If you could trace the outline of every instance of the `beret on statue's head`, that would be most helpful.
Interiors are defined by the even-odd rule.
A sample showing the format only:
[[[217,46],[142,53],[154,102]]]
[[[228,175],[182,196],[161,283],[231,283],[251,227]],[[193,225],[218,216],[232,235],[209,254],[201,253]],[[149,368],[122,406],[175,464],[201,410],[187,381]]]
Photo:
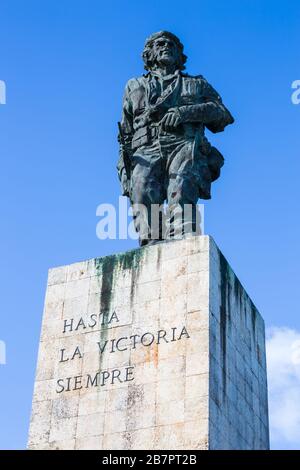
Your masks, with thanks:
[[[155,40],[161,37],[166,37],[172,40],[176,45],[178,49],[179,54],[179,58],[178,65],[179,70],[184,70],[187,57],[183,52],[183,45],[177,36],[170,32],[166,31],[161,31],[154,33],[146,39],[144,49],[142,55],[146,70],[151,70],[153,63],[153,44]]]

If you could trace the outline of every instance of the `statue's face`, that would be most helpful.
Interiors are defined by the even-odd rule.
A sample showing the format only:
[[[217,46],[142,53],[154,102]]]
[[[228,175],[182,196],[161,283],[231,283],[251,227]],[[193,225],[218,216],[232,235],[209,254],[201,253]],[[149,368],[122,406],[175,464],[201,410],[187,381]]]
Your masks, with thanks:
[[[178,48],[175,42],[171,39],[163,36],[156,39],[153,44],[153,50],[155,61],[157,65],[168,66],[176,65],[178,62],[179,53]]]

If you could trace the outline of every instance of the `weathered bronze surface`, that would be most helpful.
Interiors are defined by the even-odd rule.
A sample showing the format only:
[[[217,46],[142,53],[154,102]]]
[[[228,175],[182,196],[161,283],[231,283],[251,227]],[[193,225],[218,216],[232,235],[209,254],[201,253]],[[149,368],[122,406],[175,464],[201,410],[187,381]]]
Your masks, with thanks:
[[[129,197],[132,205],[135,227],[139,234],[140,246],[165,239],[180,238],[188,233],[199,233],[197,225],[197,202],[199,198],[211,199],[211,183],[219,177],[225,159],[218,150],[210,144],[205,136],[205,128],[214,133],[223,131],[226,126],[234,122],[233,117],[224,105],[219,95],[202,75],[192,76],[183,72],[187,58],[183,52],[183,46],[178,38],[170,32],[162,31],[151,35],[146,41],[143,53],[145,68],[148,72],[143,76],[129,80],[124,92],[122,120],[119,124],[120,157],[118,164],[118,172],[121,183],[123,194]],[[163,204],[167,202],[167,217],[158,223],[151,211],[151,207]]]

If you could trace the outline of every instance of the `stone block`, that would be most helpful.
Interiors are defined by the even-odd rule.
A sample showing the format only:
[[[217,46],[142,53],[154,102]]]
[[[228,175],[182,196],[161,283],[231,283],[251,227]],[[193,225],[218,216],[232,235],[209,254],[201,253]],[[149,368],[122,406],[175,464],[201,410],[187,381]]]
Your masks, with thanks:
[[[207,236],[199,236],[138,249],[129,252],[81,262],[49,270],[28,443],[29,449],[175,449],[267,449],[269,445],[268,414],[264,327],[262,318],[212,238]]]

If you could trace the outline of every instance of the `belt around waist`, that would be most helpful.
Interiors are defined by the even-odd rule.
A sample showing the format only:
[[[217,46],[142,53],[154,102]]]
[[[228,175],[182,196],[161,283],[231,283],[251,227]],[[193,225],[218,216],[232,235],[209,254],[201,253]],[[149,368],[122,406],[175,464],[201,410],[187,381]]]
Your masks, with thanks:
[[[191,124],[185,124],[178,126],[174,132],[167,132],[161,131],[160,126],[146,126],[136,130],[133,137],[132,142],[132,149],[134,150],[138,148],[143,145],[146,145],[153,142],[159,135],[164,136],[170,135],[181,136],[185,135],[188,137],[194,137],[197,132],[201,131],[201,128],[197,126],[197,127]]]

